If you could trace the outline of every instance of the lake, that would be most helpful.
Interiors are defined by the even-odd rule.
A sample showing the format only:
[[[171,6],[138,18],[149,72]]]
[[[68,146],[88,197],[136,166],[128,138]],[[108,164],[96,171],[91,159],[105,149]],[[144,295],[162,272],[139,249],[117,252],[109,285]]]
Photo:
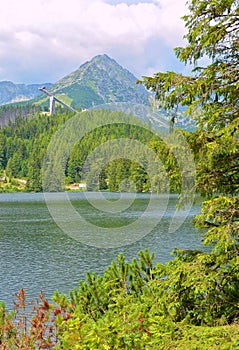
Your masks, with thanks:
[[[126,194],[122,198],[121,194],[109,193],[101,195],[95,193],[88,194],[88,198],[82,193],[67,193],[68,201],[76,213],[80,213],[81,218],[79,222],[71,227],[72,220],[67,221],[68,207],[62,209],[62,194],[51,194],[52,198],[39,193],[17,193],[15,194],[0,194],[0,209],[1,213],[0,224],[0,264],[1,270],[0,300],[4,300],[8,307],[12,307],[13,295],[21,288],[25,288],[30,299],[36,297],[41,290],[47,297],[51,296],[56,289],[65,293],[79,285],[79,280],[84,279],[86,271],[102,273],[105,268],[115,259],[120,252],[124,254],[129,262],[142,249],[149,248],[151,252],[155,252],[155,259],[163,263],[173,258],[170,253],[174,248],[197,249],[202,249],[202,234],[197,231],[192,224],[192,216],[200,212],[200,200],[194,204],[188,216],[176,231],[168,230],[175,214],[175,209],[178,201],[176,195],[164,196],[153,196],[157,207],[150,205],[150,194]],[[77,226],[82,235],[76,237]],[[176,217],[184,216],[185,212],[179,212]],[[59,215],[56,219],[56,207],[59,208]],[[62,216],[62,225],[58,218]],[[121,230],[125,234],[120,236]],[[135,227],[138,231],[134,234]],[[101,231],[101,236],[97,234]]]

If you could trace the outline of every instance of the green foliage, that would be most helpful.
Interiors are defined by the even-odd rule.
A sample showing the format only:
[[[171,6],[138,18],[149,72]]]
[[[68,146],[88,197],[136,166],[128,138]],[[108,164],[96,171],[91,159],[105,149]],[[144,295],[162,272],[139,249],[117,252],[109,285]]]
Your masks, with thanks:
[[[183,17],[188,31],[185,37],[189,43],[183,48],[176,48],[176,55],[183,63],[194,63],[195,67],[192,76],[185,76],[174,72],[158,73],[151,77],[144,77],[143,82],[145,86],[155,92],[156,96],[157,104],[167,109],[177,108],[178,104],[187,106],[186,113],[196,118],[198,124],[201,128],[211,131],[219,130],[230,124],[234,120],[238,118],[238,98],[238,80],[239,76],[238,65],[239,61],[238,52],[238,33],[239,29],[238,20],[238,0],[220,0],[214,1],[196,0],[188,1],[189,14]],[[200,59],[206,56],[210,62],[206,67],[196,66]]]
[[[208,253],[204,252],[176,250],[176,258],[165,267],[159,266],[157,271],[164,280],[158,282],[158,290],[164,285],[168,293],[165,303],[165,309],[168,315],[178,322],[191,323],[198,325],[215,325],[215,322],[232,322],[238,318],[239,310],[239,301],[237,293],[239,285],[238,262],[239,206],[238,195],[239,177],[239,137],[238,100],[239,96],[238,83],[239,76],[238,65],[238,35],[239,31],[238,20],[238,1],[228,0],[209,1],[201,0],[193,0],[188,2],[189,12],[184,18],[188,31],[185,37],[188,41],[187,47],[175,49],[177,57],[184,63],[194,63],[195,67],[191,76],[185,76],[174,72],[158,73],[151,77],[144,77],[142,81],[146,87],[155,92],[155,103],[166,110],[177,109],[179,104],[187,107],[186,113],[197,121],[198,128],[195,133],[186,135],[195,156],[197,172],[197,188],[202,194],[215,197],[204,202],[201,214],[194,221],[199,228],[206,230],[204,243],[212,250]],[[209,64],[205,67],[197,66],[199,59],[207,56]],[[227,344],[224,348],[238,348],[238,339],[232,344]],[[203,345],[201,341],[192,348],[208,348],[209,343]],[[220,347],[220,342],[212,343],[210,348]],[[182,347],[187,343],[182,342]]]
[[[194,251],[175,251],[176,257],[165,265],[158,263],[154,264],[154,255],[147,250],[141,251],[138,259],[134,258],[131,263],[126,261],[122,254],[106,269],[103,275],[88,272],[84,281],[67,296],[56,291],[52,299],[55,304],[51,304],[40,294],[40,302],[34,305],[31,312],[27,306],[25,293],[22,289],[17,296],[14,311],[9,313],[1,303],[0,312],[0,339],[6,350],[16,349],[24,343],[25,349],[45,348],[54,349],[167,349],[186,347],[190,349],[237,349],[239,345],[238,326],[239,309],[238,290],[239,273],[238,266],[238,256],[229,244],[225,250],[224,238],[217,237],[216,242],[206,236],[205,244],[210,244],[210,250],[204,252]],[[229,262],[229,250],[232,252]]]
[[[239,120],[235,119],[228,127],[223,129],[218,133],[203,131],[197,131],[192,134],[188,134],[187,138],[192,150],[195,155],[197,175],[197,190],[206,195],[215,195],[219,193],[238,194],[239,186],[239,149],[238,126]]]
[[[99,121],[107,116],[109,120],[115,115],[120,115],[123,123],[113,123],[95,129],[74,145],[66,159],[59,161],[65,169],[65,184],[72,184],[87,181],[87,190],[95,190],[128,191],[149,192],[147,191],[162,192],[168,191],[168,180],[165,176],[165,169],[168,174],[170,191],[181,192],[181,176],[174,150],[177,146],[180,154],[180,147],[171,142],[172,135],[168,135],[168,140],[162,141],[156,132],[151,131],[136,119],[136,126],[127,123],[129,117],[121,112],[111,112],[104,110],[90,111],[94,120]],[[7,127],[2,128],[0,135],[0,162],[2,168],[10,179],[15,178],[25,179],[27,181],[26,190],[37,192],[42,190],[41,177],[43,160],[50,141],[55,133],[71,118],[72,114],[59,111],[53,116],[39,113],[30,119],[24,118],[17,118],[14,124]],[[122,158],[116,154],[116,159],[109,161],[102,169],[106,150],[103,149],[101,157],[97,154],[94,158],[89,158],[94,150],[108,142],[118,139],[132,140],[146,146],[140,147],[134,155],[140,161],[132,161],[126,157],[132,153],[132,145],[128,142],[123,142],[121,149]],[[149,165],[148,156],[146,150],[148,146],[158,157],[160,162],[155,163],[153,175],[150,179],[147,170]],[[50,189],[55,191],[64,189],[64,183],[58,183],[52,169],[49,169],[48,182],[56,184]],[[83,169],[87,170],[85,163],[87,158],[92,160],[86,164],[90,171],[86,179],[82,179]],[[102,168],[100,175],[96,172]]]
[[[198,128],[195,133],[188,134],[188,141],[195,155],[197,174],[197,189],[204,195],[210,196],[225,195],[238,195],[239,183],[239,107],[238,103],[239,95],[239,73],[238,36],[239,32],[238,13],[238,0],[217,0],[213,1],[197,0],[188,1],[189,13],[183,17],[187,30],[185,37],[188,44],[182,48],[176,48],[176,55],[183,63],[194,63],[194,68],[190,77],[173,72],[160,72],[151,77],[144,77],[142,81],[147,88],[155,92],[156,104],[168,110],[178,108],[178,105],[186,106],[186,113],[196,120]],[[224,206],[227,216],[231,213],[226,201],[231,202],[231,197],[223,197],[204,204],[210,214],[212,223],[215,218],[217,222],[216,205],[220,212]],[[227,226],[220,222],[216,231],[222,234],[233,229],[231,225]],[[201,58],[207,58],[208,65],[204,67],[199,66]],[[210,212],[213,207],[214,212]]]
[[[220,339],[225,338],[225,349],[230,349],[234,345],[238,344],[238,333],[235,326],[221,326],[230,322],[236,321],[239,315],[237,289],[232,290],[233,281],[238,280],[238,269],[229,269],[225,270],[225,266],[215,268],[212,263],[215,252],[207,253],[191,251],[177,251],[177,257],[166,265],[157,264],[153,266],[153,257],[148,250],[140,252],[140,260],[133,259],[131,264],[125,261],[123,256],[119,255],[117,261],[112,263],[102,276],[87,274],[86,282],[81,282],[80,289],[71,293],[68,306],[72,316],[67,322],[61,321],[62,332],[59,336],[61,340],[63,349],[102,349],[121,348],[132,349],[157,348],[168,349],[193,342],[200,350],[205,346],[215,346],[215,350],[220,344]],[[59,294],[54,300],[59,300]]]

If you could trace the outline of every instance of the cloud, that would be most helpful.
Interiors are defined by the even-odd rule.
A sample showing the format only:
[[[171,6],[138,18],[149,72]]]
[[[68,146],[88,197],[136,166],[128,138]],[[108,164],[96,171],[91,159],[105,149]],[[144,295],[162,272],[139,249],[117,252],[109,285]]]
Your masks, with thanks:
[[[184,0],[123,1],[105,0],[34,0],[10,0],[1,4],[0,21],[0,80],[6,79],[16,81],[28,82],[41,81],[55,81],[77,68],[85,61],[100,53],[107,53],[138,76],[145,74],[149,70],[149,66],[154,67],[164,67],[164,54],[162,50],[170,52],[174,46],[182,44],[182,37],[184,33],[184,26],[180,18],[185,12]],[[158,47],[151,47],[157,43]]]

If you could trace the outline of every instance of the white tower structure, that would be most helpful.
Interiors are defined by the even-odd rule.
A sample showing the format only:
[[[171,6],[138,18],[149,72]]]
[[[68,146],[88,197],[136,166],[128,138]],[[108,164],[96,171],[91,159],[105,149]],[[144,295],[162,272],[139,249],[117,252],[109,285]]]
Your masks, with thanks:
[[[69,110],[75,113],[77,113],[77,111],[73,108],[62,101],[56,97],[55,97],[53,93],[49,92],[45,87],[40,87],[39,90],[40,90],[46,94],[50,97],[50,115],[53,115],[55,111],[55,101],[56,101],[62,105]]]
[[[53,95],[51,95],[50,98],[50,115],[53,115],[55,111],[55,100]]]

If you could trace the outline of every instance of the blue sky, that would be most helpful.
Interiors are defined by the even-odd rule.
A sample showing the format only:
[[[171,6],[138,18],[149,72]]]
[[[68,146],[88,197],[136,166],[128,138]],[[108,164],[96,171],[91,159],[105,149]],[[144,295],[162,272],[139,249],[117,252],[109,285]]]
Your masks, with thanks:
[[[180,17],[186,13],[185,0],[68,0],[8,0],[1,3],[0,22],[0,80],[10,80],[16,83],[32,83],[55,82],[69,73],[75,70],[83,63],[96,55],[105,53],[116,60],[120,64],[135,74],[138,79],[143,75],[151,75],[159,71],[173,70],[184,71],[185,67],[175,58],[173,48],[184,44],[183,39],[185,32],[184,24]]]

